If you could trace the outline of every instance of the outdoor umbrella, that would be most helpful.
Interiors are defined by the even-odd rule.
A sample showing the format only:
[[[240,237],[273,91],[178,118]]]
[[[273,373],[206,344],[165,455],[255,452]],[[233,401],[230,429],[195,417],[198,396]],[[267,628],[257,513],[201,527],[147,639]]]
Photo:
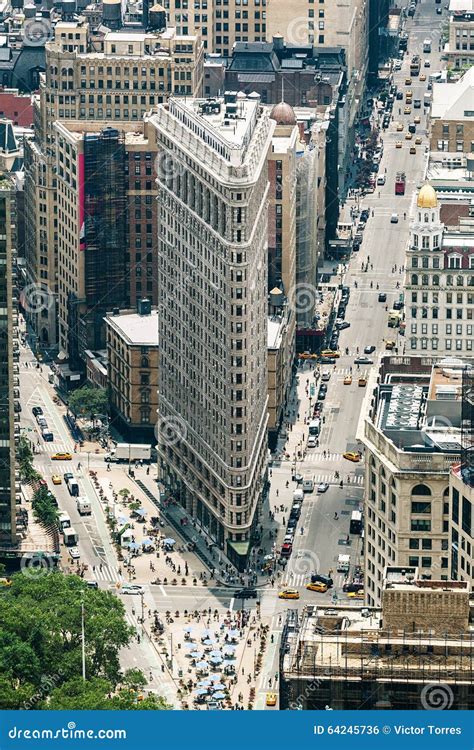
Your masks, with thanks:
[[[145,509],[142,507],[135,511],[136,514],[141,516],[145,516],[147,513],[146,509]]]
[[[184,632],[186,633],[190,633],[192,632],[192,628],[191,626],[187,626],[186,628],[185,626]]]
[[[210,652],[210,657],[213,658],[222,658],[222,655],[220,650],[215,650]]]
[[[172,546],[176,544],[176,543],[175,539],[171,538],[168,538],[163,540],[163,543],[168,546]]]
[[[213,665],[221,664],[223,660],[221,656],[217,657],[211,657],[210,660]]]
[[[153,545],[154,542],[153,541],[151,538],[147,537],[142,540],[142,545],[145,546],[149,546]]]
[[[196,659],[202,659],[203,655],[203,652],[201,651],[194,651],[190,653],[190,657]]]
[[[220,682],[222,678],[222,676],[218,673],[214,673],[210,675],[208,679],[212,682]]]
[[[226,694],[222,692],[215,692],[212,697],[217,700],[223,700],[226,698]]]
[[[212,685],[212,683],[210,679],[205,679],[198,682],[198,687],[200,688],[204,688],[208,687]]]
[[[211,690],[216,691],[221,691],[225,689],[225,685],[222,683],[215,683],[211,686]]]
[[[201,661],[197,663],[196,666],[198,669],[203,670],[208,668],[208,663],[205,661]]]
[[[129,550],[136,550],[140,548],[140,544],[139,544],[135,542],[130,542],[125,546],[127,546]]]
[[[235,656],[234,649],[226,648],[224,648],[224,655],[228,658],[235,658]]]
[[[207,695],[208,692],[207,689],[203,688],[199,689],[198,688],[195,692],[195,694],[199,696],[200,695]]]
[[[207,646],[211,646],[215,644],[217,642],[214,640],[209,638],[205,638],[207,639],[202,640],[203,645]]]
[[[129,519],[129,518],[123,515],[119,515],[117,518],[118,524],[122,526],[128,523]]]
[[[234,629],[235,630],[229,630],[228,632],[228,636],[233,639],[236,639],[240,637],[240,633],[239,631]]]
[[[204,630],[201,636],[202,639],[210,638],[212,635],[211,631],[207,629],[205,630]]]

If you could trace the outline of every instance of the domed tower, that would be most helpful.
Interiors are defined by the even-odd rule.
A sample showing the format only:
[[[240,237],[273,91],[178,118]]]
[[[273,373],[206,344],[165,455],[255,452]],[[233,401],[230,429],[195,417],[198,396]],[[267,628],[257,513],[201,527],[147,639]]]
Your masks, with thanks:
[[[445,325],[441,322],[445,303],[444,294],[444,259],[442,251],[442,244],[444,227],[440,219],[440,210],[435,189],[427,182],[419,191],[410,227],[410,235],[406,255],[405,278],[406,348],[409,353],[421,352],[427,356],[441,353],[441,345],[444,340]]]
[[[441,239],[444,228],[440,220],[440,210],[435,190],[429,183],[425,183],[420,190],[418,194],[416,207],[410,229],[410,243],[411,249],[430,250],[439,250],[441,247]]]
[[[278,125],[287,126],[292,126],[296,125],[296,118],[295,113],[292,107],[288,104],[283,101],[273,106],[270,114],[270,118],[274,120]]]

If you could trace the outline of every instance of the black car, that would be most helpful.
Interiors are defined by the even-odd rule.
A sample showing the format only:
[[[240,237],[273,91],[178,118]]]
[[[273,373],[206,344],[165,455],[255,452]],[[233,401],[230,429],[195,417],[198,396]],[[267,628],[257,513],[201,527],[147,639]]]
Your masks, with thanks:
[[[403,93],[402,91],[398,91],[396,95],[397,100],[403,100]]]
[[[366,222],[368,220],[369,216],[369,210],[367,209],[363,209],[361,212],[360,217],[360,221]]]
[[[332,357],[320,357],[319,361],[323,364],[335,364],[336,362],[336,358]]]
[[[35,417],[41,415],[43,415],[43,411],[41,407],[37,406],[36,406],[32,408],[32,413]]]
[[[234,598],[239,599],[248,599],[257,598],[258,594],[256,589],[249,588],[245,588],[238,591],[234,593]]]
[[[378,301],[381,302],[386,302],[387,298],[387,294],[385,293],[379,293],[378,297]]]
[[[343,319],[345,316],[346,310],[346,306],[341,304],[340,304],[337,311],[337,318],[339,318]]]
[[[364,353],[366,354],[370,354],[374,352],[376,348],[374,345],[369,345],[364,348]]]
[[[404,305],[404,304],[402,301],[398,300],[393,303],[393,309],[395,310],[399,310],[403,309]]]
[[[87,581],[87,587],[93,589],[98,589],[98,582],[96,581]]]
[[[321,391],[321,389],[318,393],[318,400],[324,400],[326,397],[326,391]]]
[[[442,13],[442,8],[436,8],[436,13],[439,15],[443,14]]]
[[[367,357],[359,357],[354,360],[354,362],[357,366],[357,364],[361,365],[362,364],[367,365],[371,365],[373,364],[373,360]]]

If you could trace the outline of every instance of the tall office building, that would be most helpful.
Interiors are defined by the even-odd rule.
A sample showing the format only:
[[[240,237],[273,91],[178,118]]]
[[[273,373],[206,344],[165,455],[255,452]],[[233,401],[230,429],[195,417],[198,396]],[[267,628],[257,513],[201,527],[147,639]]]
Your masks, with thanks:
[[[257,99],[228,94],[216,101],[171,99],[168,106],[160,106],[150,122],[156,129],[162,167],[158,169],[159,201],[159,330],[160,354],[158,435],[159,475],[170,493],[184,506],[242,571],[245,567],[266,479],[267,427],[267,222],[268,177],[267,158],[275,125]]]
[[[16,545],[16,506],[15,483],[15,436],[20,430],[15,425],[14,397],[19,395],[17,378],[19,352],[16,338],[17,316],[16,305],[14,301],[14,255],[15,235],[14,204],[15,200],[14,187],[9,177],[0,174],[0,548],[4,549]]]
[[[107,126],[130,131],[130,124],[135,123],[137,133],[142,130],[144,115],[172,95],[200,95],[203,71],[203,48],[200,35],[180,37],[172,27],[158,32],[126,28],[95,37],[85,20],[59,22],[55,27],[54,39],[46,44],[46,71],[40,81],[40,95],[34,101],[35,140],[25,143],[26,264],[29,284],[41,286],[48,301],[41,312],[28,314],[41,346],[53,349],[61,348],[68,357],[67,339],[68,333],[64,326],[57,331],[57,320],[61,318],[58,261],[60,239],[72,242],[71,236],[63,237],[59,231],[60,214],[58,210],[57,177],[60,167],[69,172],[71,162],[70,155],[59,153],[56,143],[56,123],[82,123],[82,131],[94,133]],[[77,202],[80,181],[78,173],[72,174],[66,201]],[[134,285],[131,298],[152,291]],[[141,236],[142,231],[133,221],[132,234]],[[112,191],[113,185],[106,187],[102,179],[102,190]],[[102,273],[108,273],[105,265]]]

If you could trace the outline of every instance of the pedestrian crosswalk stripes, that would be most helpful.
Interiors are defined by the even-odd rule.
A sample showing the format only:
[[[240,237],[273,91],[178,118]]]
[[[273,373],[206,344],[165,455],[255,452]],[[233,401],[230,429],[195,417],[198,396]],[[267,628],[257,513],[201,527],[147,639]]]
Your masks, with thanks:
[[[118,572],[118,568],[114,566],[109,566],[108,564],[104,564],[101,566],[94,566],[92,570],[92,575],[95,580],[100,581],[116,583],[124,581],[123,576]]]

